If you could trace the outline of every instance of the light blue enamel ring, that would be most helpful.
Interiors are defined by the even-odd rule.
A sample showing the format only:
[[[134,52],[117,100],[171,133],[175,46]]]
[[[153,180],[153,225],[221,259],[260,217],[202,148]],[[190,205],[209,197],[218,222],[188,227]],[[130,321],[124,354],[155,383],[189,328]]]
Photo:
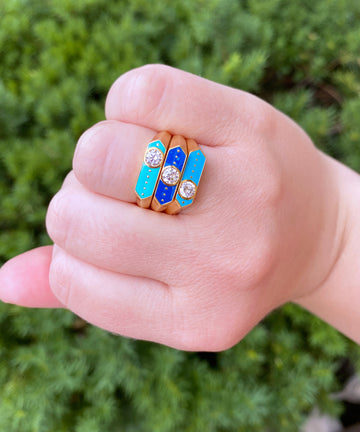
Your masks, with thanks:
[[[164,131],[157,134],[152,141],[148,144],[138,178],[135,190],[138,206],[145,208],[149,208],[156,188],[161,170],[171,138],[171,135],[167,132]]]
[[[186,139],[187,143],[188,157],[178,189],[174,200],[166,209],[166,213],[171,214],[175,214],[192,205],[195,199],[200,181],[204,168],[206,159],[204,154],[193,139]]]

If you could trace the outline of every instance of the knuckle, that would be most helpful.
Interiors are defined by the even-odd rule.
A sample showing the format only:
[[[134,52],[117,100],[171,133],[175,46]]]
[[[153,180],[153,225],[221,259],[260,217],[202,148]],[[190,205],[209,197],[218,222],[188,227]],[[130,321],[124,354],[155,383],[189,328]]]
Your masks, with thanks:
[[[285,189],[284,172],[280,161],[275,153],[272,149],[265,146],[259,146],[251,152],[251,155],[244,159],[242,163],[242,177],[241,179],[243,187],[241,191],[241,196],[244,202],[251,203],[251,208],[258,210],[268,208],[274,208],[278,206],[283,198]]]
[[[261,175],[260,182],[256,190],[257,192],[256,197],[256,201],[258,205],[262,208],[274,208],[278,207],[283,198],[284,194],[284,183],[282,170],[279,163],[277,163],[273,157],[268,155],[263,161],[261,165]]]
[[[167,91],[172,82],[172,68],[164,65],[151,64],[140,67],[129,72],[118,79],[110,90],[106,103],[108,118],[114,117],[111,106],[113,106],[115,100],[119,100],[119,94],[122,99],[126,100],[126,104],[117,104],[117,114],[115,117],[120,117],[124,120],[130,120],[139,123],[146,122],[148,118],[156,117],[160,114],[166,114],[162,102]]]
[[[70,228],[69,207],[70,205],[69,194],[63,190],[60,190],[52,199],[49,205],[46,217],[46,226],[48,234],[52,240],[56,243],[62,244],[66,243],[67,234]]]
[[[278,253],[278,248],[274,236],[265,234],[261,236],[260,235],[257,241],[253,242],[251,246],[247,248],[246,258],[242,261],[241,276],[241,282],[243,289],[254,289],[260,285],[268,283],[276,266]]]
[[[65,187],[70,186],[75,182],[76,182],[76,178],[73,170],[72,170],[68,172],[64,179],[62,187],[65,188]]]
[[[78,141],[73,158],[73,168],[76,176],[79,181],[84,184],[93,184],[103,173],[103,167],[107,159],[109,144],[112,140],[111,129],[112,122],[108,121],[102,121],[93,126],[82,134]]]
[[[193,292],[192,294],[188,293],[177,298],[175,320],[173,321],[172,338],[177,349],[188,351],[221,351],[229,348],[239,341],[235,334],[238,327],[238,320],[239,314],[236,306],[231,306],[227,305],[217,296],[209,298],[203,299],[199,292]]]
[[[199,335],[197,331],[196,333],[193,329],[192,331],[182,331],[179,336],[176,344],[178,349],[185,351],[206,351],[208,350],[204,343],[203,343],[201,334]]]
[[[226,350],[226,349],[231,347],[234,344],[226,344],[223,340],[219,340],[215,337],[209,338],[210,337],[205,337],[200,333],[196,332],[192,332],[192,333],[188,335],[184,338],[182,342],[184,347],[183,349],[187,351],[204,351],[213,352]]]
[[[223,320],[219,318],[216,322],[209,324],[209,319],[203,321],[201,320],[197,323],[192,323],[191,327],[184,328],[177,336],[176,343],[177,348],[186,351],[210,351],[214,352],[219,351],[223,351],[230,348],[236,344],[239,340],[234,333],[234,329],[227,323],[227,319]]]
[[[256,134],[256,136],[269,140],[275,135],[277,127],[277,111],[269,104],[253,95],[248,95],[251,99],[247,106],[247,117],[248,127],[252,134]]]
[[[56,257],[53,257],[50,267],[49,272],[49,282],[51,289],[55,295],[61,302],[64,306],[68,307],[69,303],[72,281],[68,263],[67,265],[65,254],[61,253],[57,253]]]

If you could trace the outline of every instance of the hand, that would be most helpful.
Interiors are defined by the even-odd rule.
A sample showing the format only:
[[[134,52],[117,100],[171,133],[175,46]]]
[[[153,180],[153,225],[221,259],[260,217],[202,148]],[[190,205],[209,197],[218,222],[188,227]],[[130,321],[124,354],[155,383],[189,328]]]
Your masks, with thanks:
[[[27,279],[38,256],[46,263],[35,271],[41,281],[36,291],[32,282],[27,282],[27,292],[17,296],[17,303],[33,306],[65,306],[93,324],[126,336],[154,341],[185,350],[223,350],[238,342],[269,312],[283,303],[311,295],[322,286],[336,264],[343,238],[345,217],[339,217],[338,207],[341,202],[332,161],[317,150],[308,137],[293,121],[253,95],[217,84],[184,72],[164,66],[147,66],[129,72],[118,79],[110,90],[106,104],[106,120],[92,127],[79,140],[74,157],[73,169],[50,204],[47,217],[47,229],[55,244],[50,265],[50,247],[36,250],[12,260],[1,270],[3,278],[9,278],[19,266],[30,270],[22,272]],[[205,152],[207,162],[194,206],[175,216],[136,207],[134,189],[146,146],[159,129],[195,139]],[[13,301],[4,288],[1,298]],[[50,277],[51,294],[47,278],[48,269]],[[32,304],[27,303],[31,292]]]

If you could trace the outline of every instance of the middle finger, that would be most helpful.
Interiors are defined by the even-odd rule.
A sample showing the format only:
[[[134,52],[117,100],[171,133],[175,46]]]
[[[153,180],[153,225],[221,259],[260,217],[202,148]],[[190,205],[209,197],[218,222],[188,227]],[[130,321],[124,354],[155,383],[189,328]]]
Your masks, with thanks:
[[[195,253],[191,248],[193,241],[188,226],[188,218],[176,217],[140,208],[133,204],[117,200],[91,192],[80,183],[73,174],[69,174],[63,187],[55,196],[50,204],[46,220],[48,232],[53,241],[72,255],[92,264],[105,269],[126,274],[151,278],[168,283],[175,280],[178,266],[192,261]],[[192,217],[192,223],[196,224],[196,217]]]

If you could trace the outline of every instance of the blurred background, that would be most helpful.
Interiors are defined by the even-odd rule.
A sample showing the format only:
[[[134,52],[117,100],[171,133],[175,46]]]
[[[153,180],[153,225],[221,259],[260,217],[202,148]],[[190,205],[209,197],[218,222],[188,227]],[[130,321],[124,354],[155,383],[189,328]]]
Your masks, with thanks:
[[[355,0],[83,0],[0,0],[0,264],[17,254],[39,245],[50,244],[44,226],[47,204],[69,170],[76,141],[82,132],[104,117],[104,100],[109,87],[120,74],[134,67],[153,62],[168,64],[222,83],[255,93],[289,115],[305,129],[318,147],[360,172],[360,2]],[[150,343],[130,340],[99,330],[65,310],[30,310],[0,303],[0,431],[9,432],[199,432],[297,432],[312,412],[333,417],[332,428],[308,427],[307,431],[335,432],[358,422],[360,397],[344,395],[343,386],[360,368],[360,348],[333,329],[294,305],[288,305],[271,314],[234,348],[222,353],[185,353]]]

